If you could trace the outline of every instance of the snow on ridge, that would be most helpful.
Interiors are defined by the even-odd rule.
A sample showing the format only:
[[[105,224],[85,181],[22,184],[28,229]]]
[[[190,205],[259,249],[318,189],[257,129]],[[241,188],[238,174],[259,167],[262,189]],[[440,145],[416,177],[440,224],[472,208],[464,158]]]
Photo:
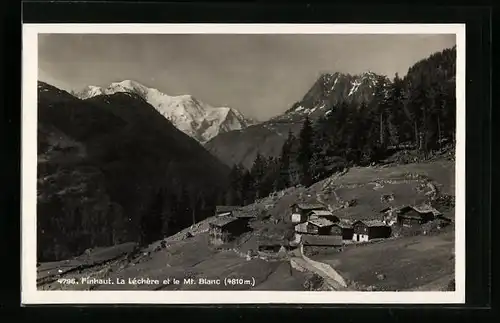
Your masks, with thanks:
[[[104,94],[108,95],[120,92],[125,93],[134,93],[140,96],[150,104],[162,115],[176,126],[180,130],[199,141],[203,143],[209,140],[221,132],[235,130],[239,130],[254,122],[235,109],[227,107],[214,107],[206,103],[200,101],[191,95],[187,94],[175,96],[170,96],[154,88],[150,88],[132,80],[125,80],[120,82],[113,82],[106,88],[95,86],[88,86],[82,92],[78,93],[79,98],[86,99],[95,96]]]
[[[352,86],[348,95],[349,96],[353,95],[359,88],[361,84],[361,83],[359,80],[355,80],[352,85]]]

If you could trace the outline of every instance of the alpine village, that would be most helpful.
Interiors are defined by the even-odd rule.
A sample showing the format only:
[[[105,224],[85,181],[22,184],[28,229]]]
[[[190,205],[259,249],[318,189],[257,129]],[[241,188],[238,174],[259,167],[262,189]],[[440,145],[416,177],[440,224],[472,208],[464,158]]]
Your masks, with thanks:
[[[265,122],[255,122],[233,113],[232,125],[238,120],[241,127],[209,136],[201,130],[196,135],[176,125],[142,95],[148,89],[130,81],[92,92],[70,93],[43,82],[38,83],[38,111],[37,284],[39,290],[106,290],[127,289],[158,290],[213,289],[315,291],[321,290],[392,291],[426,290],[437,291],[454,290],[455,256],[455,74],[456,50],[454,46],[423,58],[408,69],[407,75],[391,78],[371,72],[355,75],[338,73],[322,74],[300,101],[281,114]],[[110,285],[105,280],[140,277],[155,282],[174,277],[181,281],[180,285],[152,284]],[[238,286],[191,283],[228,278],[241,279]],[[71,285],[57,283],[60,278],[85,279],[94,283]],[[187,95],[191,105],[200,103]]]

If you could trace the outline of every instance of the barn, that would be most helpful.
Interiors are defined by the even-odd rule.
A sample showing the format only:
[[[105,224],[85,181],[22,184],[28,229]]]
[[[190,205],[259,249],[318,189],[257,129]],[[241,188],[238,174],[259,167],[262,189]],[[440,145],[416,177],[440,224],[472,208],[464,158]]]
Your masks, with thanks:
[[[352,240],[353,238],[354,230],[352,225],[344,222],[339,222],[334,224],[331,228],[331,233],[329,234],[336,236],[341,236],[343,240]]]
[[[360,220],[353,223],[353,236],[352,240],[354,241],[361,242],[368,241],[372,239],[383,238],[389,238],[391,234],[391,227],[386,225],[383,221],[376,220],[360,221]]]
[[[249,223],[250,218],[246,217],[241,217],[237,218],[225,216],[219,216],[212,221],[209,225],[209,236],[211,244],[218,245],[223,244],[229,242],[235,238],[248,231],[249,231],[248,221]]]
[[[397,223],[402,226],[409,227],[426,223],[435,219],[440,214],[437,210],[430,208],[410,206],[406,206],[402,208],[397,212]]]
[[[334,224],[335,223],[325,218],[318,218],[316,219],[309,219],[307,223],[306,228],[308,234],[321,235],[330,235],[331,231],[331,228]]]
[[[308,215],[311,211],[316,210],[326,210],[326,207],[322,204],[317,203],[313,204],[301,203],[296,203],[291,206],[291,219],[293,223],[299,223],[306,222],[308,217]]]

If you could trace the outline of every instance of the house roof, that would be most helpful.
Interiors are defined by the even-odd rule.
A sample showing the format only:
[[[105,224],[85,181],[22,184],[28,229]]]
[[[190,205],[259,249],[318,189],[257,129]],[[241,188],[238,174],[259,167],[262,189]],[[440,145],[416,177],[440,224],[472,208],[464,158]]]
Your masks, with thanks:
[[[356,223],[362,223],[366,225],[368,227],[376,227],[387,226],[385,225],[387,224],[380,220],[365,220],[363,221],[360,220],[355,222]]]
[[[421,214],[431,213],[435,216],[437,216],[441,215],[441,212],[440,212],[434,208],[428,205],[424,205],[414,206],[407,205],[399,208],[398,209],[398,213],[403,213],[408,211],[412,209]]]
[[[233,216],[239,218],[253,218],[257,217],[257,212],[255,211],[244,211],[239,209],[233,211]]]
[[[318,203],[297,203],[292,205],[292,206],[296,206],[301,209],[304,210],[316,210],[325,209],[325,205]]]
[[[317,246],[340,246],[344,243],[341,236],[319,235],[321,236],[315,235],[302,235],[301,240],[301,241],[304,245]]]
[[[433,213],[434,217],[435,216],[441,215],[441,212],[430,206],[426,205],[422,205],[418,206],[413,206],[412,208],[416,211],[420,213]]]
[[[235,206],[219,205],[221,206],[216,206],[216,212],[218,213],[225,212],[229,212],[240,209],[242,207],[240,206]]]
[[[309,215],[313,215],[321,217],[322,216],[333,216],[333,213],[331,211],[327,210],[313,210],[309,212]]]
[[[221,216],[216,218],[210,222],[210,225],[218,227],[223,227],[228,224],[238,220],[238,218],[223,216]]]
[[[335,223],[334,226],[337,226],[344,229],[348,229],[352,228],[352,224],[345,222],[337,222],[339,223]]]
[[[308,221],[309,223],[319,227],[326,227],[331,226],[335,223],[325,218],[318,218],[316,219],[311,219]]]

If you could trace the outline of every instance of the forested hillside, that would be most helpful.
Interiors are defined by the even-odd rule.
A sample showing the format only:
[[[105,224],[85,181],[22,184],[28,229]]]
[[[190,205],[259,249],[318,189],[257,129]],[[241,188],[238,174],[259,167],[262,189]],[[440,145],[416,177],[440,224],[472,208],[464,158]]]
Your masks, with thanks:
[[[48,84],[39,82],[38,123],[38,192],[37,209],[38,255],[40,261],[62,259],[82,253],[85,249],[132,241],[147,243],[175,233],[183,228],[212,215],[220,193],[224,190],[229,169],[210,154],[197,142],[176,128],[143,99],[130,93],[120,93],[98,96],[85,100],[81,100]]]
[[[414,64],[402,78],[397,75],[388,83],[386,77],[378,77],[371,102],[346,101],[334,103],[330,101],[327,113],[315,121],[306,116],[299,134],[295,136],[291,131],[282,147],[280,157],[266,157],[258,153],[250,170],[238,164],[233,167],[231,174],[231,187],[225,196],[228,204],[247,204],[274,191],[299,184],[307,186],[335,172],[354,165],[367,165],[380,162],[400,150],[410,150],[415,152],[418,159],[425,159],[443,148],[453,149],[455,138],[455,119],[456,109],[455,80],[456,46],[434,54]]]

